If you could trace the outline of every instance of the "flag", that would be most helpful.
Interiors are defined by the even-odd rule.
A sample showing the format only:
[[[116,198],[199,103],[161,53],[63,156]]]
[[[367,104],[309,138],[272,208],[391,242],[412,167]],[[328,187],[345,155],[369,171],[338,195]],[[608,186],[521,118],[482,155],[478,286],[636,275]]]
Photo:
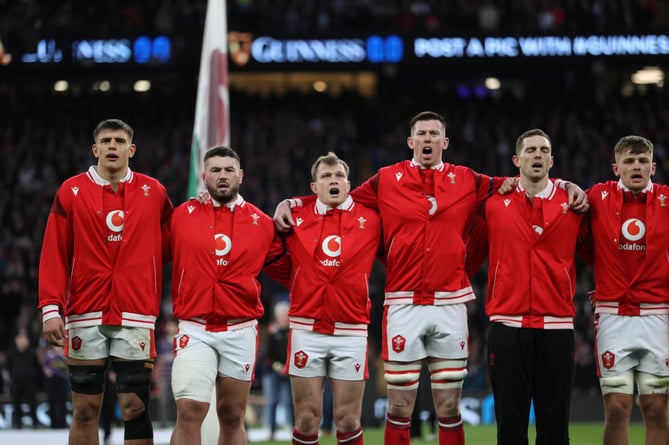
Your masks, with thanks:
[[[229,103],[228,80],[227,51],[227,19],[226,2],[222,0],[208,0],[200,64],[191,154],[188,190],[188,197],[194,197],[202,188],[202,181],[201,176],[204,153],[210,148],[219,145],[229,145]]]

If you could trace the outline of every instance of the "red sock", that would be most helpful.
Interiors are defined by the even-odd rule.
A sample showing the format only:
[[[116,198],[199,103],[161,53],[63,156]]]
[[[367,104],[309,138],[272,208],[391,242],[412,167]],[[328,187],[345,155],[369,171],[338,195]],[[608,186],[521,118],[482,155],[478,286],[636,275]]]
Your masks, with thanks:
[[[411,418],[398,418],[388,414],[386,420],[384,439],[384,445],[406,445],[410,444],[410,436]]]
[[[439,445],[464,445],[465,441],[464,430],[461,415],[445,418],[439,418]]]
[[[338,445],[364,445],[362,428],[360,425],[357,429],[351,432],[343,432],[337,431],[336,436]]]
[[[292,443],[294,445],[319,445],[319,439],[318,434],[311,435],[307,435],[300,433],[295,429],[293,430]]]

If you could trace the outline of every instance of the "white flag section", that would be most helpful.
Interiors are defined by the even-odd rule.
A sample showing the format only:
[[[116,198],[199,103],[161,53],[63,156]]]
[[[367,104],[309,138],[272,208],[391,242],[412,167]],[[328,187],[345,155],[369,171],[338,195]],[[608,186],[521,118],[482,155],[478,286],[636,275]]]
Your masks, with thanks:
[[[228,80],[227,43],[227,13],[225,0],[208,0],[201,56],[194,123],[188,190],[188,197],[194,197],[203,187],[201,176],[204,153],[210,148],[219,145],[229,145],[229,103]]]

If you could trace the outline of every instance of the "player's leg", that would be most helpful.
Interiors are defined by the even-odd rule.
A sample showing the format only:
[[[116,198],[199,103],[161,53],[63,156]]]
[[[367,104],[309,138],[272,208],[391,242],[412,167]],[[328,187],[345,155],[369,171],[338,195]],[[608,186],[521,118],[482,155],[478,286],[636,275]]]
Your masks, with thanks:
[[[246,445],[247,439],[244,421],[252,381],[245,381],[232,378],[219,376],[216,381],[217,401],[217,412],[220,426],[219,445]]]
[[[318,435],[322,412],[322,406],[323,392],[325,381],[325,377],[320,376],[316,377],[303,377],[291,375],[291,385],[292,387],[295,419],[295,423],[293,435],[293,444],[309,444],[318,443]]]
[[[536,415],[537,445],[569,445],[569,417],[574,365],[574,339],[573,330],[547,330],[533,329],[535,338],[535,357],[533,390],[534,406]]]
[[[337,436],[338,444],[345,445],[363,445],[363,433],[360,421],[362,408],[362,402],[365,384],[364,380],[355,381],[332,379],[330,380],[332,388],[334,403],[334,418],[337,431]]]
[[[384,441],[385,445],[401,445],[410,443],[411,418],[417,395],[421,367],[424,359],[427,355],[423,341],[427,311],[432,310],[434,306],[421,307],[416,305],[391,305],[384,308],[382,358],[384,362],[384,378],[387,384],[388,398],[388,406],[385,429]]]
[[[124,440],[126,444],[145,445],[153,444],[153,429],[148,409],[150,397],[150,392],[153,364],[153,360],[124,360],[113,358],[112,366],[117,375],[117,394],[119,405],[124,423]]]
[[[669,427],[667,423],[667,385],[668,381],[667,377],[653,375],[641,372],[636,372],[636,381],[639,394],[639,402],[645,425],[645,443],[666,445],[669,441]]]
[[[99,443],[98,420],[103,397],[107,365],[108,359],[82,360],[68,358],[68,369],[72,391],[72,419],[69,438],[69,445],[87,445]]]
[[[171,437],[171,445],[185,445],[201,443],[201,426],[208,412],[218,372],[218,353],[199,338],[197,332],[183,333],[181,327],[179,334],[175,337],[176,353],[173,364],[171,381],[172,389],[176,401],[177,413],[176,424]]]
[[[110,355],[112,359],[112,366],[117,375],[117,396],[124,424],[124,439],[126,444],[143,445],[149,445],[153,443],[153,428],[149,413],[150,390],[155,352],[154,334],[152,329],[133,327],[109,326],[103,326],[102,330],[110,339]]]
[[[328,374],[330,378],[334,402],[334,418],[337,431],[337,439],[339,444],[346,445],[363,445],[363,433],[360,421],[365,381],[368,377],[367,356],[368,345],[366,336],[332,336]]]
[[[463,380],[466,375],[466,360],[451,360],[428,357],[428,366],[430,370],[433,400],[439,428],[439,445],[464,445],[464,432],[463,423],[459,408],[460,404]]]
[[[460,404],[463,381],[467,374],[468,342],[467,309],[463,303],[458,305],[435,306],[424,316],[429,318],[428,333],[425,337],[425,347],[428,355],[427,360],[430,375],[435,412],[438,419],[439,429],[439,445],[464,445],[464,430],[462,418],[460,412]]]
[[[72,421],[70,429],[69,444],[74,445],[98,444],[99,440],[98,425],[98,420],[103,398],[106,373],[110,352],[109,346],[110,342],[103,331],[104,326],[91,326],[68,329],[64,353],[68,360],[68,371],[70,378],[72,393]]]

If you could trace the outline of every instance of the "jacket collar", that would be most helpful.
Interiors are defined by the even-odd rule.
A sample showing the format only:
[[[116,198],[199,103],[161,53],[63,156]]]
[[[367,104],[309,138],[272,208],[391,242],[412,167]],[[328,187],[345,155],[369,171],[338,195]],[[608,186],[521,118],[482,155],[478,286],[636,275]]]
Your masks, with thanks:
[[[351,196],[349,194],[345,201],[335,208],[346,211],[351,211],[354,206],[354,202]],[[318,198],[315,205],[315,213],[320,215],[324,215],[328,210],[332,210],[333,208],[322,203]]]
[[[110,182],[101,177],[94,166],[90,166],[87,172],[89,179],[95,183],[102,186],[111,184]],[[130,168],[128,168],[128,172],[124,177],[120,179],[120,182],[126,182],[131,183],[134,177],[134,174]]]
[[[238,205],[242,207],[244,206],[245,202],[244,198],[239,194],[238,194],[236,199],[227,203],[223,204],[222,204],[217,201],[213,199],[211,199],[212,204],[214,208],[221,207],[225,206],[229,208],[231,212],[234,212],[236,206]]]
[[[552,199],[556,191],[556,187],[553,182],[549,179],[547,186],[540,192],[535,195],[534,198],[548,199]],[[525,189],[520,181],[516,187],[516,191],[521,193],[525,193]]]
[[[417,167],[420,169],[426,169],[414,159],[413,158],[410,162],[410,166],[413,167]],[[444,167],[444,164],[442,160],[440,163],[431,167],[431,169],[442,171],[443,171]]]

